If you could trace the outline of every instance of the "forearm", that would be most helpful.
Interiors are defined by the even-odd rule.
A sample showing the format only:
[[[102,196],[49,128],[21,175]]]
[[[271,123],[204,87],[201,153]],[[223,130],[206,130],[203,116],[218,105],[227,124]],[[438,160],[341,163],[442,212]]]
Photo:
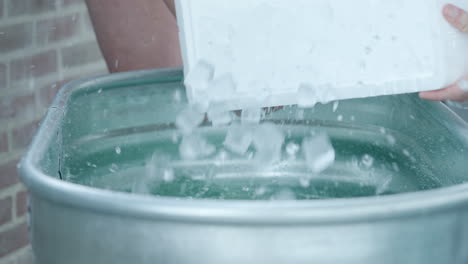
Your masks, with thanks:
[[[160,68],[181,66],[182,64],[180,53],[176,20],[162,0],[87,0],[88,5],[91,17],[96,33],[98,41],[110,71],[114,72],[153,68]]]

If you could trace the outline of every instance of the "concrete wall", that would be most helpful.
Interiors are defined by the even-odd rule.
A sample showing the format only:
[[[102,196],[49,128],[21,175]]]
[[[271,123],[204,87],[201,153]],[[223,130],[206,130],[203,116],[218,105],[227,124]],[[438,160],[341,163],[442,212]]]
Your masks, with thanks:
[[[103,73],[107,71],[96,41],[83,0],[0,0],[0,264],[23,264],[31,263],[31,250],[28,244],[26,207],[27,191],[19,181],[16,171],[16,164],[28,145],[31,137],[56,92],[64,82],[81,77]]]

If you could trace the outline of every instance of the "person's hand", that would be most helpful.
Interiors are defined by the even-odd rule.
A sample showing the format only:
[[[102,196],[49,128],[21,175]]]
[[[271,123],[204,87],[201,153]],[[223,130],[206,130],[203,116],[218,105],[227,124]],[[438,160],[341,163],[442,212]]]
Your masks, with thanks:
[[[433,91],[421,92],[419,96],[423,99],[434,101],[450,100],[462,102],[468,102],[468,74],[458,82],[442,89],[437,90]],[[468,13],[464,10],[453,5],[449,4],[443,8],[443,14],[446,20],[453,26],[459,30],[464,33],[468,33]]]

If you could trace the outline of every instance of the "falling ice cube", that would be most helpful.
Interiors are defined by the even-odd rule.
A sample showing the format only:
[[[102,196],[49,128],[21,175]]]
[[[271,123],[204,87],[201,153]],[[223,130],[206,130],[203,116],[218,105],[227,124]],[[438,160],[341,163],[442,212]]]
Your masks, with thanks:
[[[386,175],[376,180],[376,188],[375,193],[376,195],[380,195],[388,191],[390,185],[393,179],[392,176],[388,175]]]
[[[295,157],[299,151],[300,150],[300,146],[297,144],[293,142],[291,142],[286,145],[286,153],[287,153],[289,157]]]
[[[333,104],[333,112],[336,112],[339,106],[339,101],[335,101]]]
[[[232,121],[232,117],[231,112],[227,110],[221,105],[215,104],[211,104],[208,110],[208,111],[207,115],[209,120],[211,121],[213,126],[217,127],[227,125]]]
[[[216,150],[215,146],[207,142],[204,138],[200,136],[195,134],[190,134],[192,135],[187,135],[183,137],[181,144],[179,146],[179,152],[182,159],[187,160],[194,160],[204,158],[209,156],[213,154]]]
[[[242,124],[259,124],[261,119],[263,110],[260,108],[253,108],[249,109],[246,109],[242,110],[241,116],[241,120]]]
[[[191,133],[191,132],[203,122],[205,115],[196,105],[189,105],[184,109],[182,110],[176,118],[176,125],[179,130],[181,130],[182,133],[187,134]]]
[[[281,160],[281,152],[285,137],[282,132],[278,126],[272,123],[264,123],[255,128],[253,132],[253,143],[255,147],[256,151],[254,159],[261,165],[269,165]]]
[[[240,125],[236,124],[232,124],[228,129],[226,137],[224,142],[224,146],[229,150],[240,155],[244,155],[246,153],[252,142],[252,132],[250,127]]]
[[[209,63],[205,61],[199,61],[194,67],[189,70],[186,76],[185,81],[185,85],[189,87],[193,91],[203,91],[207,90],[209,84],[212,80],[214,75],[214,67]]]
[[[156,152],[146,161],[145,168],[145,173],[141,175],[136,175],[132,188],[132,192],[135,193],[146,194],[150,193],[151,187],[156,186],[163,181],[172,181],[174,178],[173,170],[172,170],[170,161],[170,157],[162,153]]]
[[[302,150],[305,157],[306,163],[309,168],[315,173],[320,173],[326,169],[334,163],[335,157],[335,151],[332,145],[328,136],[324,133],[320,133],[314,136],[304,139],[302,146]]]

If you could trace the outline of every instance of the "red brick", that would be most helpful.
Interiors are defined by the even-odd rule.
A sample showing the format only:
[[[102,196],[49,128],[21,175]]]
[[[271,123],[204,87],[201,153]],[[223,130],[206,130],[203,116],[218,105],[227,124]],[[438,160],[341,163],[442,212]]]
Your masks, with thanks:
[[[15,128],[12,132],[12,149],[18,150],[26,147],[30,144],[32,137],[36,131],[37,127],[38,127],[39,121],[34,121],[32,122],[27,124],[21,127]]]
[[[0,153],[8,152],[8,137],[7,132],[0,132]]]
[[[0,90],[3,89],[5,89],[7,85],[7,65],[2,63],[0,63]]]
[[[16,194],[16,213],[17,217],[20,217],[26,214],[28,210],[27,203],[28,196],[28,192],[26,191],[21,191]]]
[[[33,28],[32,23],[21,23],[5,26],[0,27],[0,33],[1,31],[0,40],[0,54],[5,53],[11,52],[30,47],[32,46],[32,36]]]
[[[17,172],[17,168],[16,166],[18,162],[19,161],[15,160],[3,165],[0,165],[0,189],[7,187],[8,187],[19,182],[19,178]]]
[[[63,48],[61,52],[62,52],[62,66],[67,67],[71,67],[83,65],[90,63],[97,62],[102,60],[102,56],[98,44],[94,42],[88,42],[82,43],[69,47]]]
[[[44,12],[51,11],[56,9],[55,0],[11,0],[13,1],[9,1],[8,10],[8,15],[11,16],[15,16],[29,14],[36,14]]]
[[[0,97],[0,124],[7,120],[13,119],[17,117],[25,117],[35,114],[36,108],[35,100],[34,98],[34,94],[31,93],[26,95],[16,96]]]
[[[57,72],[58,70],[57,52],[55,50],[51,50],[45,52],[39,53],[32,56],[19,59],[15,60],[10,63],[10,81],[14,81],[25,80],[29,79],[33,77],[41,77],[51,73]]]
[[[9,230],[0,233],[0,258],[7,255],[28,245],[29,241],[28,236],[28,228],[25,222]]]
[[[79,33],[80,27],[80,17],[78,13],[76,13],[71,15],[38,21],[37,26],[37,43],[42,45],[56,42],[65,40],[70,38],[74,36]]]
[[[8,198],[0,199],[0,225],[7,223],[7,222],[11,221],[12,217],[12,197],[6,197]]]

